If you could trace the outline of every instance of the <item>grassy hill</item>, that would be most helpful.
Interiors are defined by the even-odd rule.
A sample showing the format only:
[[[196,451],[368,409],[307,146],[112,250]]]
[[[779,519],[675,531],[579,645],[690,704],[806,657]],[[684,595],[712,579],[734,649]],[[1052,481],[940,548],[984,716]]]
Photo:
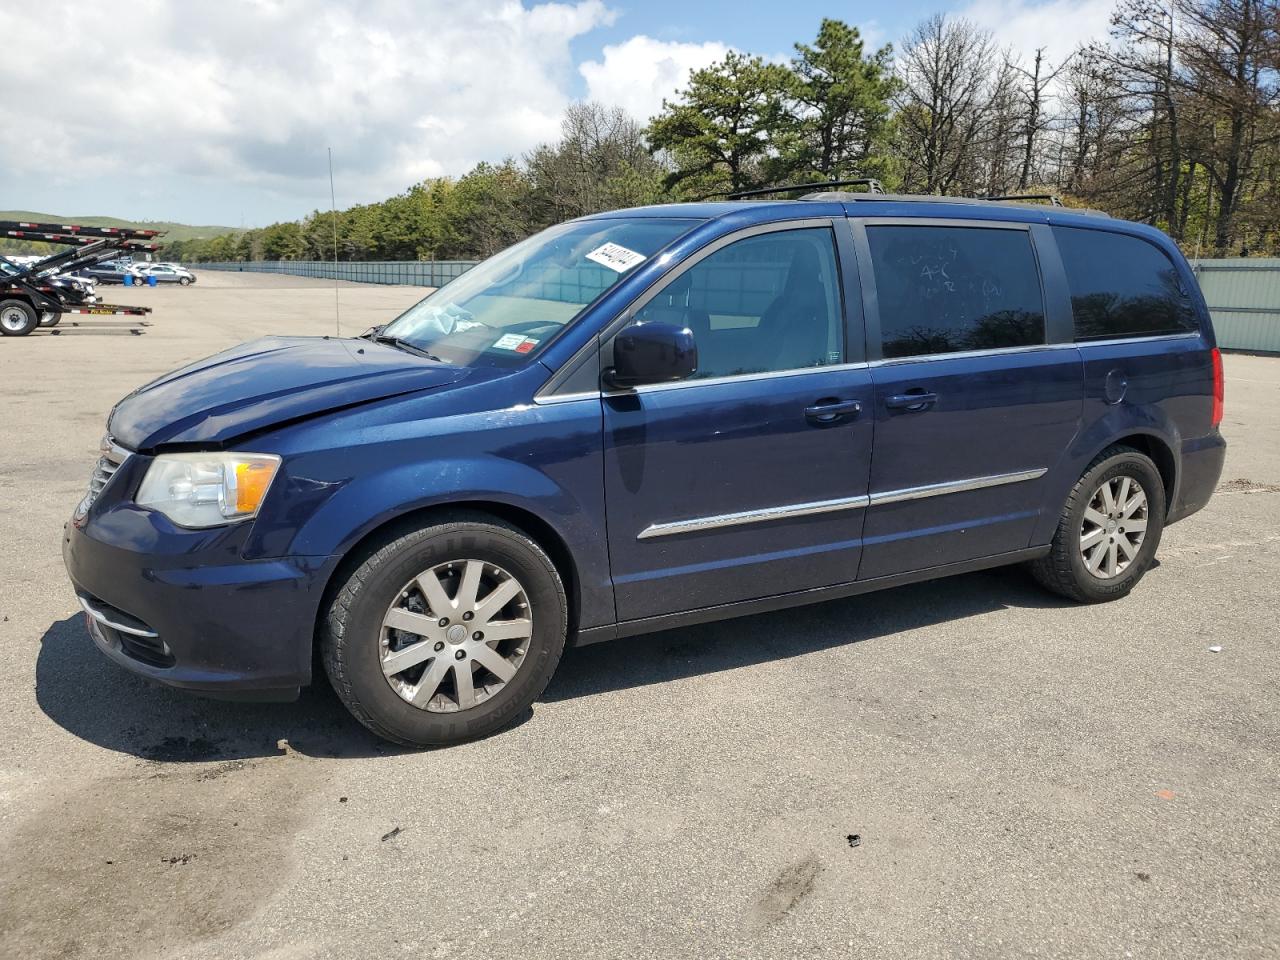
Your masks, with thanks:
[[[21,210],[13,211],[0,211],[0,220],[17,220],[33,222],[65,224],[75,224],[91,226],[127,227],[165,231],[164,241],[169,242],[212,237],[229,233],[238,234],[244,232],[244,228],[214,225],[192,225],[172,222],[139,220],[135,221],[98,216],[60,215]],[[49,249],[49,245],[45,244],[44,248]]]

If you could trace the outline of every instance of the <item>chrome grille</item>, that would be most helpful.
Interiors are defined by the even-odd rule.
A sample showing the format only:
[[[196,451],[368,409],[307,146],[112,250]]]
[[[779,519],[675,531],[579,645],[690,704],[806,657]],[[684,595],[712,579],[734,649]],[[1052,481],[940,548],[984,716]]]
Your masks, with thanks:
[[[110,480],[131,453],[127,450],[114,443],[110,436],[105,436],[100,446],[100,456],[89,482],[89,489],[75,511],[77,519],[84,516]]]

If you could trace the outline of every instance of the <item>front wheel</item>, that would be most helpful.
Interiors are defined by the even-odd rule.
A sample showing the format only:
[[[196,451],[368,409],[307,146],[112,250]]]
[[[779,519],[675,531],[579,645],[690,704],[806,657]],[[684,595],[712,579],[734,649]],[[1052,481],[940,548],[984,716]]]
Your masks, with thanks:
[[[1031,563],[1031,570],[1036,579],[1049,590],[1081,602],[1102,602],[1126,596],[1150,567],[1161,538],[1165,514],[1165,491],[1161,476],[1152,460],[1133,448],[1117,445],[1104,450],[1087,468],[1067,499],[1048,555]]]
[[[186,286],[191,284],[191,278],[183,277],[179,279],[180,285]]]
[[[39,318],[34,308],[23,301],[11,299],[0,301],[0,334],[7,336],[24,336],[31,333],[39,324]]]
[[[377,549],[347,575],[334,594],[319,636],[324,664],[335,691],[356,718],[380,737],[411,747],[441,746],[485,736],[503,727],[532,704],[548,684],[563,651],[567,626],[567,602],[560,576],[544,551],[522,532],[495,519],[469,513],[407,533]]]

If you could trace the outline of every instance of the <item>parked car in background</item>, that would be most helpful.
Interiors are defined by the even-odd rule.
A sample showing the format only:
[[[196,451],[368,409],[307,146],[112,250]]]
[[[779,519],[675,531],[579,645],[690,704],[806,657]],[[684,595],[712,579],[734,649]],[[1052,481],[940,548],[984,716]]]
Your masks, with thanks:
[[[121,284],[125,275],[128,271],[128,265],[112,262],[84,268],[79,271],[79,275],[91,278],[100,283],[109,284]]]
[[[134,276],[145,280],[149,277],[154,277],[158,283],[177,283],[184,286],[196,282],[196,277],[192,272],[178,265],[164,263],[134,264],[132,271]]]
[[[528,709],[550,680],[565,647],[819,601],[1011,563],[1025,563],[1048,590],[1086,604],[1125,597],[1153,564],[1163,529],[1206,505],[1223,469],[1223,371],[1207,309],[1186,259],[1158,229],[1080,212],[983,201],[825,192],[803,200],[677,204],[606,213],[557,225],[489,259],[363,338],[274,337],[239,346],[150,382],[114,406],[91,484],[64,531],[64,559],[96,645],[120,665],[159,682],[206,693],[290,697],[312,680],[313,645],[339,697],[362,724],[401,745],[445,744],[494,732]]]

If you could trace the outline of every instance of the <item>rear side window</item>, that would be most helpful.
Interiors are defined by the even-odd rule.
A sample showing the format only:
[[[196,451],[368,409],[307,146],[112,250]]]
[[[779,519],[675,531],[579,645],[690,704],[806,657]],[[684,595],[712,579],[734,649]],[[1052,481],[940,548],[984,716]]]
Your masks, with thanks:
[[[1036,345],[1045,343],[1044,308],[1039,274],[1028,231],[977,227],[867,225],[879,309],[882,357],[889,358]]]
[[[1076,340],[1121,338],[1188,332],[1198,330],[1195,307],[1169,257],[1154,245],[1136,237],[1096,230],[1057,227],[1054,232],[1066,272],[1072,303]]]

